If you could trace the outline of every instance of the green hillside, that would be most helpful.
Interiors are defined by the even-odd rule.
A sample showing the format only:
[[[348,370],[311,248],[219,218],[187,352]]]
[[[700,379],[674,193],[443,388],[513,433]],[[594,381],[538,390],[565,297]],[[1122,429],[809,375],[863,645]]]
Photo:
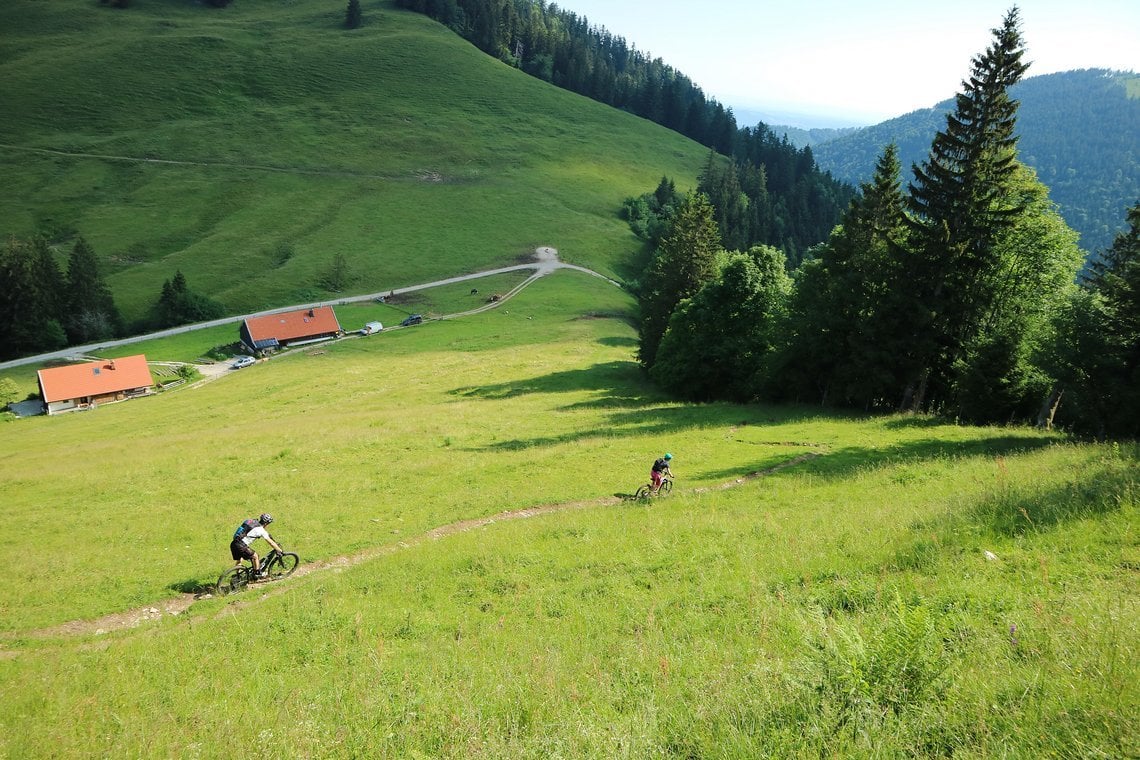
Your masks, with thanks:
[[[1026,429],[970,428],[919,417],[846,418],[812,408],[673,403],[653,392],[633,361],[632,300],[620,288],[576,272],[558,272],[540,280],[495,311],[296,352],[204,385],[82,413],[9,422],[0,440],[6,487],[0,505],[0,755],[8,757],[229,757],[233,744],[285,757],[607,758],[611,757],[1128,756],[1140,748],[1137,607],[1137,453],[1134,445],[1082,445]],[[267,509],[275,515],[274,536],[303,557],[305,574],[226,599],[200,598],[170,615],[166,606],[200,590],[230,564],[226,544],[238,520]],[[671,495],[648,504],[622,499],[646,478],[650,460],[672,450],[678,484]]]
[[[1140,78],[1135,73],[1090,69],[1030,77],[1012,87],[1011,95],[1020,101],[1018,124],[1020,159],[1038,173],[1068,225],[1081,234],[1081,247],[1093,255],[1108,249],[1116,235],[1126,229],[1126,210],[1140,198],[1140,97]],[[912,179],[911,165],[926,160],[935,132],[946,128],[946,114],[954,109],[952,99],[931,107],[811,144],[814,156],[822,168],[853,185],[870,180],[882,149],[891,141],[897,143],[905,181]]]
[[[694,182],[708,151],[667,130],[548,85],[483,55],[442,26],[383,2],[365,2],[366,26],[354,31],[343,30],[343,7],[318,0],[283,3],[246,0],[222,9],[171,0],[137,0],[121,11],[88,0],[18,1],[0,6],[0,75],[5,83],[5,117],[0,123],[0,168],[9,186],[0,201],[0,234],[22,236],[45,232],[64,251],[76,233],[91,241],[127,320],[139,318],[157,298],[162,283],[181,268],[193,289],[218,300],[233,313],[325,297],[320,281],[337,253],[349,258],[355,293],[402,286],[509,263],[541,244],[554,245],[564,259],[621,277],[640,245],[616,214],[622,200],[655,185],[663,174]]]

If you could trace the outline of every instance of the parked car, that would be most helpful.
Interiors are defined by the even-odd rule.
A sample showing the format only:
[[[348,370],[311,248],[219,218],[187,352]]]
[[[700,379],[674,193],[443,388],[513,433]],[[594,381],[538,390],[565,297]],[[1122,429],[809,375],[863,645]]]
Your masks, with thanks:
[[[405,318],[400,324],[400,325],[404,327],[413,325],[417,325],[422,323],[423,319],[422,315],[418,314],[412,314]]]
[[[366,336],[383,330],[383,326],[381,322],[376,321],[366,323],[364,327],[358,332],[362,335]]]
[[[231,365],[231,369],[235,370],[250,366],[256,363],[256,361],[253,357],[247,356],[237,356]]]

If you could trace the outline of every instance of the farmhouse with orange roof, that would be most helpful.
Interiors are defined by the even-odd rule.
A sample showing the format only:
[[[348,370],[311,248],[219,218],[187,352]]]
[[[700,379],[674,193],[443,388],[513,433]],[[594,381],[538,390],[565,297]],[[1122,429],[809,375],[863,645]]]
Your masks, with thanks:
[[[155,385],[144,354],[127,357],[45,369],[38,371],[38,382],[45,411],[49,415],[69,411],[94,408],[98,404],[110,403],[152,394]]]
[[[251,352],[266,352],[290,345],[295,345],[333,339],[343,333],[332,307],[324,306],[289,312],[284,312],[249,318],[243,321],[239,332],[241,341]]]

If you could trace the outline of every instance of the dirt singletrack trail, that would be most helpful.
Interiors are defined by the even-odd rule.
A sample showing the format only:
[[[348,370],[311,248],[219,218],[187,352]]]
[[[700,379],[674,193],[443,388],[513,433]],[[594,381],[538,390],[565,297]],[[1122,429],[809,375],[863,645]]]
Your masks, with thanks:
[[[632,500],[632,495],[620,495],[538,506],[459,521],[434,528],[418,536],[393,544],[367,549],[351,554],[303,564],[288,578],[268,584],[254,586],[261,594],[254,597],[237,597],[218,614],[232,614],[245,607],[288,590],[291,579],[323,572],[343,570],[380,557],[386,556],[453,535],[501,522],[525,519],[560,512],[615,505]],[[197,600],[212,597],[212,589],[204,589],[194,593],[186,593],[148,606],[85,620],[76,620],[49,627],[4,634],[4,638],[53,638],[104,634],[138,627],[148,622],[182,614]],[[697,494],[733,488],[821,456],[821,452],[813,450],[762,470],[753,471],[731,480],[714,486],[692,489],[688,493]],[[0,644],[0,658],[16,656],[18,652],[4,649]]]

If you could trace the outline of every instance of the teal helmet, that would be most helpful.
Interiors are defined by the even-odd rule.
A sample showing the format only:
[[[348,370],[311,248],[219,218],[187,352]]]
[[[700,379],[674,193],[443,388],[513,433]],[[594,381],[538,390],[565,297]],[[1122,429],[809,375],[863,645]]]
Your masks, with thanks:
[[[665,460],[671,460],[673,457],[671,453],[667,453],[663,456]]]

